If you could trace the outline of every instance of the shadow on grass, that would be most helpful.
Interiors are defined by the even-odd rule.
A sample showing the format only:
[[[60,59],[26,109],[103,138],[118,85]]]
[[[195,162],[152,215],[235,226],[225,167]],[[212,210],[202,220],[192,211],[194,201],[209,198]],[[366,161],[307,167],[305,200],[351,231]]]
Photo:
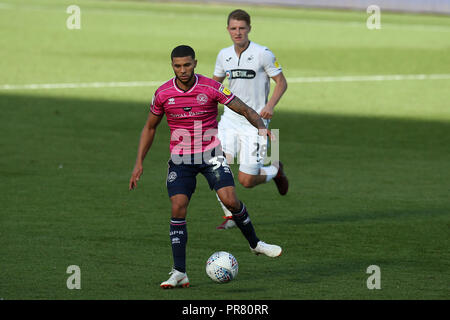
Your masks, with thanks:
[[[311,208],[325,200],[336,205],[343,198],[353,198],[356,192],[366,192],[369,198],[388,207],[389,194],[390,190],[398,192],[392,196],[402,201],[418,199],[420,190],[408,190],[415,184],[429,192],[420,208],[426,208],[430,197],[435,195],[438,190],[447,191],[450,177],[450,122],[426,121],[317,114],[284,112],[279,111],[271,123],[272,128],[280,128],[280,155],[290,176],[291,189],[287,197],[273,205],[283,206],[283,201],[288,204],[286,210],[291,212],[300,208],[305,198],[300,197],[303,192]],[[54,169],[64,163],[65,178],[86,185],[86,190],[93,192],[110,177],[116,182],[122,179],[126,185],[134,163],[139,136],[148,114],[148,103],[95,100],[4,94],[0,98],[2,133],[0,137],[0,175],[4,180],[31,179],[34,175],[35,183],[44,175],[47,179],[56,178]],[[429,210],[405,210],[400,208],[366,207],[363,215],[341,208],[342,216],[325,213],[318,216],[298,217],[302,223],[321,223],[381,219],[397,217],[414,217],[422,214],[443,215],[450,202],[440,200]],[[166,193],[163,189],[169,154],[169,130],[164,118],[146,162],[146,171],[157,184],[148,186],[155,192]],[[257,195],[259,188],[244,191],[246,197],[251,194]],[[373,195],[388,195],[385,199],[374,200]],[[101,177],[102,183],[95,178],[89,179],[89,175]],[[143,183],[152,184],[148,177]],[[314,198],[317,194],[326,196]]]
[[[83,239],[94,240],[84,247],[90,253],[103,252],[100,243],[107,243],[108,255],[128,258],[130,248],[145,240],[145,229],[136,234],[137,223],[158,231],[152,241],[159,246],[167,242],[167,217],[169,206],[164,185],[169,154],[169,131],[164,119],[146,161],[139,192],[129,193],[126,187],[135,159],[139,136],[148,114],[148,103],[124,102],[5,94],[0,96],[1,126],[0,145],[0,200],[2,231],[6,238],[4,248],[10,248],[4,260],[17,261],[15,245],[25,243],[20,247],[23,259],[14,264],[14,273],[26,274],[36,254],[50,243],[69,243],[75,239],[75,247]],[[441,122],[284,112],[279,111],[272,123],[272,128],[280,128],[280,154],[290,175],[291,192],[281,200],[263,192],[265,185],[251,190],[244,190],[251,213],[252,203],[278,212],[276,218],[259,216],[257,225],[271,223],[282,231],[301,224],[317,224],[370,221],[395,218],[400,221],[421,216],[444,216],[450,207],[447,191],[450,172],[450,122]],[[368,260],[353,260],[351,255],[342,257],[343,262],[302,263],[301,256],[292,256],[291,265],[283,266],[283,274],[275,270],[284,282],[321,282],[334,276],[358,272],[370,264]],[[219,210],[214,194],[204,191],[195,193],[193,206],[198,212],[214,205],[214,210]],[[7,286],[17,297],[25,294],[19,280],[12,279]],[[317,247],[326,252],[331,251],[320,235],[327,230],[316,230]],[[65,255],[53,248],[54,263],[65,264]],[[409,249],[413,246],[405,235],[399,235],[400,246]],[[280,231],[273,238],[281,243],[293,235]],[[431,235],[436,243],[443,243],[442,233]],[[346,245],[361,251],[349,235]],[[207,240],[214,236],[198,225]],[[201,245],[218,245],[215,237],[211,242],[202,241]],[[247,294],[247,288],[231,289]],[[205,297],[203,291],[192,298]],[[283,279],[294,274],[295,280]],[[206,189],[206,182],[198,185]],[[354,232],[349,228],[340,232]],[[258,290],[257,285],[248,292]],[[138,212],[130,217],[129,212]]]
[[[149,102],[138,103],[133,102],[95,100],[4,94],[0,98],[0,106],[2,110],[1,124],[4,131],[1,137],[3,144],[24,133],[17,129],[26,128],[29,133],[33,133],[35,138],[45,138],[49,139],[69,131],[80,138],[87,133],[112,133],[132,139],[129,143],[135,146],[140,133],[147,116]],[[440,121],[424,121],[408,119],[348,116],[278,111],[271,123],[271,128],[279,128],[282,135],[281,142],[282,148],[284,143],[296,143],[300,144],[319,143],[323,145],[360,146],[371,148],[406,148],[419,151],[444,152],[450,157],[450,122]],[[164,119],[162,127],[167,130]]]

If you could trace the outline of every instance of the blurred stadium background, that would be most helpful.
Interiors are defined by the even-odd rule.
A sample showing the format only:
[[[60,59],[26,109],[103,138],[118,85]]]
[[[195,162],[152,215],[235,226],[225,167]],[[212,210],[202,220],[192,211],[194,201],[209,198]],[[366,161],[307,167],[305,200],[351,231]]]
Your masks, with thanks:
[[[341,9],[366,10],[371,5],[377,5],[384,11],[408,12],[423,13],[450,14],[450,0],[278,0],[223,0],[219,1],[195,0],[184,0],[190,2],[217,3],[240,4],[267,5],[294,6],[314,8]]]

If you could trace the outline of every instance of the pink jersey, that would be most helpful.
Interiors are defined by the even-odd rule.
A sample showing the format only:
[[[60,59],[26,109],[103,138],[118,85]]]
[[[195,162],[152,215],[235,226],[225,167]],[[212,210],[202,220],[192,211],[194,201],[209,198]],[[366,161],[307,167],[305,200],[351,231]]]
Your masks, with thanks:
[[[162,85],[157,89],[153,97],[150,109],[153,114],[158,115],[166,114],[167,120],[171,133],[170,152],[177,155],[190,154],[202,152],[213,148],[220,144],[217,134],[217,127],[218,103],[226,105],[234,98],[234,94],[232,93],[220,83],[199,74],[195,74],[195,83],[192,88],[185,92],[176,85],[175,77]]]

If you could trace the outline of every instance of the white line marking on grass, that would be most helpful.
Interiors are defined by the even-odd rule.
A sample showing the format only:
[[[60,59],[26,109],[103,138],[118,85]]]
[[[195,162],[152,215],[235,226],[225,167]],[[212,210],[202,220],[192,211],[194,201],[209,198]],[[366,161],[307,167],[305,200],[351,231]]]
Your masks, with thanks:
[[[450,74],[414,74],[412,75],[376,75],[354,76],[336,76],[314,77],[301,77],[287,78],[288,83],[311,83],[334,82],[354,82],[377,81],[393,81],[416,80],[433,80],[450,79]],[[151,87],[158,86],[164,83],[166,81],[133,81],[129,82],[99,82],[77,83],[64,83],[42,84],[35,84],[13,85],[10,84],[0,85],[0,90],[28,90],[51,89],[66,89],[89,88],[98,88],[131,87]]]
[[[148,87],[161,85],[165,81],[134,81],[130,82],[100,82],[78,83],[64,83],[42,84],[36,84],[14,85],[0,85],[0,90],[26,90],[49,89],[65,89],[88,88],[96,88],[119,87]]]
[[[410,75],[376,75],[354,76],[337,76],[315,77],[303,77],[289,78],[286,80],[290,83],[304,83],[327,82],[352,82],[375,81],[391,81],[414,80],[429,80],[450,79],[450,74],[415,74]]]

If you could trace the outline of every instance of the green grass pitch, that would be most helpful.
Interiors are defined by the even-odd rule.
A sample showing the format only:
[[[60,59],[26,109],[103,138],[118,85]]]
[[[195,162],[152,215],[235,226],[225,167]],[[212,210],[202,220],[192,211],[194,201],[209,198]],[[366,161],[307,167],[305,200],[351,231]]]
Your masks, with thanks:
[[[174,46],[187,43],[196,50],[199,62],[197,72],[211,77],[218,50],[232,44],[225,29],[227,14],[236,7],[221,5],[111,1],[0,0],[0,212],[0,299],[395,299],[448,299],[450,274],[449,228],[450,216],[450,79],[424,80],[291,83],[276,110],[271,127],[280,129],[280,153],[291,184],[288,196],[280,197],[273,182],[250,190],[237,185],[238,195],[247,205],[258,234],[264,241],[280,244],[285,252],[277,260],[251,254],[239,230],[219,231],[214,228],[221,222],[222,212],[202,175],[188,211],[188,273],[192,288],[162,291],[158,283],[167,279],[172,263],[169,236],[170,206],[165,187],[169,134],[164,118],[145,164],[143,177],[136,191],[128,192],[128,182],[134,164],[139,135],[147,116],[149,103],[156,87],[137,87],[5,90],[4,85],[145,81],[162,81],[172,77],[169,54]],[[432,74],[450,74],[450,18],[441,16],[381,13],[382,30],[366,29],[366,12],[257,7],[244,7],[252,16],[251,40],[268,46],[276,55],[288,80],[303,77]],[[218,250],[230,251],[240,262],[238,279],[221,286],[208,279],[203,268],[209,255]],[[66,29],[66,8],[72,3],[81,7],[81,30]],[[368,290],[366,269],[372,264],[381,268],[381,290]],[[68,265],[81,267],[81,290],[69,290],[66,285]]]

